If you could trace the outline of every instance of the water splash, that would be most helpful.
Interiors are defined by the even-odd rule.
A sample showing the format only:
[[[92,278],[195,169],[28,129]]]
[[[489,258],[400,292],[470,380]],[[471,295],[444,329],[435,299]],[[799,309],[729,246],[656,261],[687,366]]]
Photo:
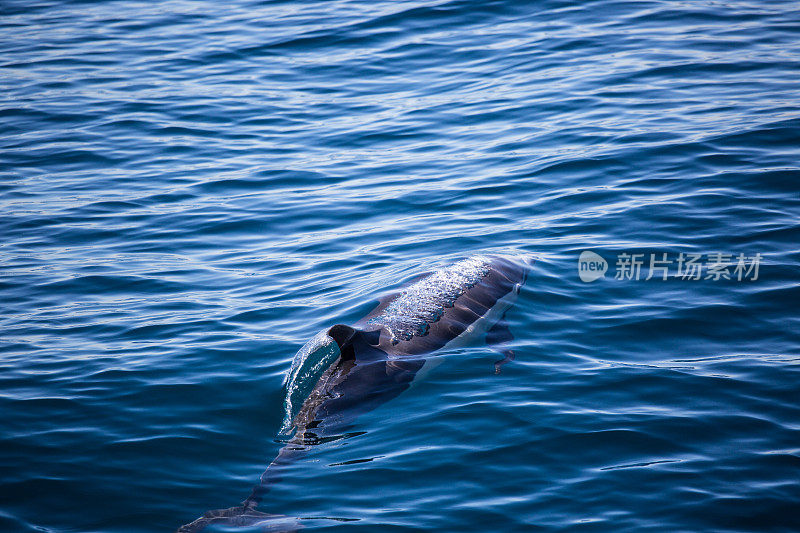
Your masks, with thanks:
[[[286,395],[284,405],[284,418],[278,434],[285,435],[291,432],[294,419],[303,403],[321,376],[340,355],[340,351],[336,342],[328,335],[325,329],[311,339],[297,352],[284,382],[286,389]]]
[[[440,319],[445,309],[453,306],[457,298],[480,281],[490,271],[490,259],[482,256],[476,256],[456,263],[448,267],[439,270],[409,287],[386,307],[382,313],[366,322],[370,326],[383,326],[390,332],[393,345],[402,340],[409,340],[415,336],[423,336],[428,333],[430,325]]]

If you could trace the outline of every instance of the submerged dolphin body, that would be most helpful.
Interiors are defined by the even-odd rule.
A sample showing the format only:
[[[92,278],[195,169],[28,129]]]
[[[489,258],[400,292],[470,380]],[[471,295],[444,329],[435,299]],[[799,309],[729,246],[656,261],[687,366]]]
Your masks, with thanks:
[[[296,520],[284,516],[264,514],[255,510],[262,497],[279,478],[281,469],[322,439],[340,433],[359,415],[376,408],[406,390],[423,368],[434,362],[422,356],[439,350],[463,346],[485,335],[488,343],[502,343],[513,339],[503,318],[505,312],[512,304],[525,281],[531,263],[527,260],[503,256],[487,257],[481,256],[463,260],[424,277],[404,289],[383,299],[373,311],[352,326],[338,324],[318,334],[299,351],[287,376],[285,414],[280,434],[293,436],[262,475],[260,482],[241,506],[208,512],[200,518],[178,529],[179,533],[198,532],[211,523],[261,527],[268,531],[294,531],[300,527]],[[513,352],[506,348],[504,359],[495,363],[495,369],[513,358]]]

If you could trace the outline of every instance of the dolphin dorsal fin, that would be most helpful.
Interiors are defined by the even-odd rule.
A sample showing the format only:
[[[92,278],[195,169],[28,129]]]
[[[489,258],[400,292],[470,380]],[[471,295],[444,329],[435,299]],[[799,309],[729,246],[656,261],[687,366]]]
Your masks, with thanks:
[[[341,350],[352,338],[356,334],[357,330],[349,326],[341,324],[337,324],[328,329],[327,335],[334,339]]]
[[[342,360],[351,360],[355,358],[355,355],[352,344],[353,339],[360,332],[353,327],[341,324],[333,325],[327,332],[327,335],[333,339],[338,345]]]
[[[337,343],[343,360],[349,360],[353,359],[366,360],[374,358],[377,347],[380,341],[380,330],[365,331],[341,324],[333,325],[326,333]]]

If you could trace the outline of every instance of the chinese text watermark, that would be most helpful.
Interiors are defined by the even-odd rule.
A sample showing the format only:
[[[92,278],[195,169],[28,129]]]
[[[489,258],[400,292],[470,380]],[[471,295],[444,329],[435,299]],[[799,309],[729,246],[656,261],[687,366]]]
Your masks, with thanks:
[[[706,254],[694,253],[635,253],[621,252],[616,255],[614,280],[665,280],[669,279],[692,280],[713,280],[757,281],[759,274],[759,268],[762,258],[760,252],[749,256],[743,253],[735,254],[716,252]],[[578,260],[578,273],[581,280],[588,283],[605,276],[609,266],[605,258],[594,252],[586,250],[582,252]]]

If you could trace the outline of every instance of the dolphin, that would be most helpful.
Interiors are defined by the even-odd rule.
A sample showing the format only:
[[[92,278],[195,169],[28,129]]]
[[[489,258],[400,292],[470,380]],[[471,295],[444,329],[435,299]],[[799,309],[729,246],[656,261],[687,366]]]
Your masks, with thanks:
[[[435,352],[468,345],[485,335],[487,343],[500,346],[504,359],[495,362],[495,373],[515,356],[507,344],[513,337],[504,318],[525,282],[533,260],[514,256],[477,256],[462,260],[420,278],[402,290],[382,298],[376,308],[352,325],[338,324],[325,329],[304,345],[296,355],[285,380],[286,393],[283,424],[278,434],[290,438],[262,475],[258,484],[240,506],[210,511],[194,521],[179,527],[177,533],[194,533],[213,523],[231,526],[256,526],[268,531],[296,531],[300,526],[298,521],[286,516],[263,513],[256,510],[264,495],[280,478],[282,469],[315,445],[342,434],[359,415],[377,408],[406,390],[417,377],[441,360],[436,357],[426,357]]]

